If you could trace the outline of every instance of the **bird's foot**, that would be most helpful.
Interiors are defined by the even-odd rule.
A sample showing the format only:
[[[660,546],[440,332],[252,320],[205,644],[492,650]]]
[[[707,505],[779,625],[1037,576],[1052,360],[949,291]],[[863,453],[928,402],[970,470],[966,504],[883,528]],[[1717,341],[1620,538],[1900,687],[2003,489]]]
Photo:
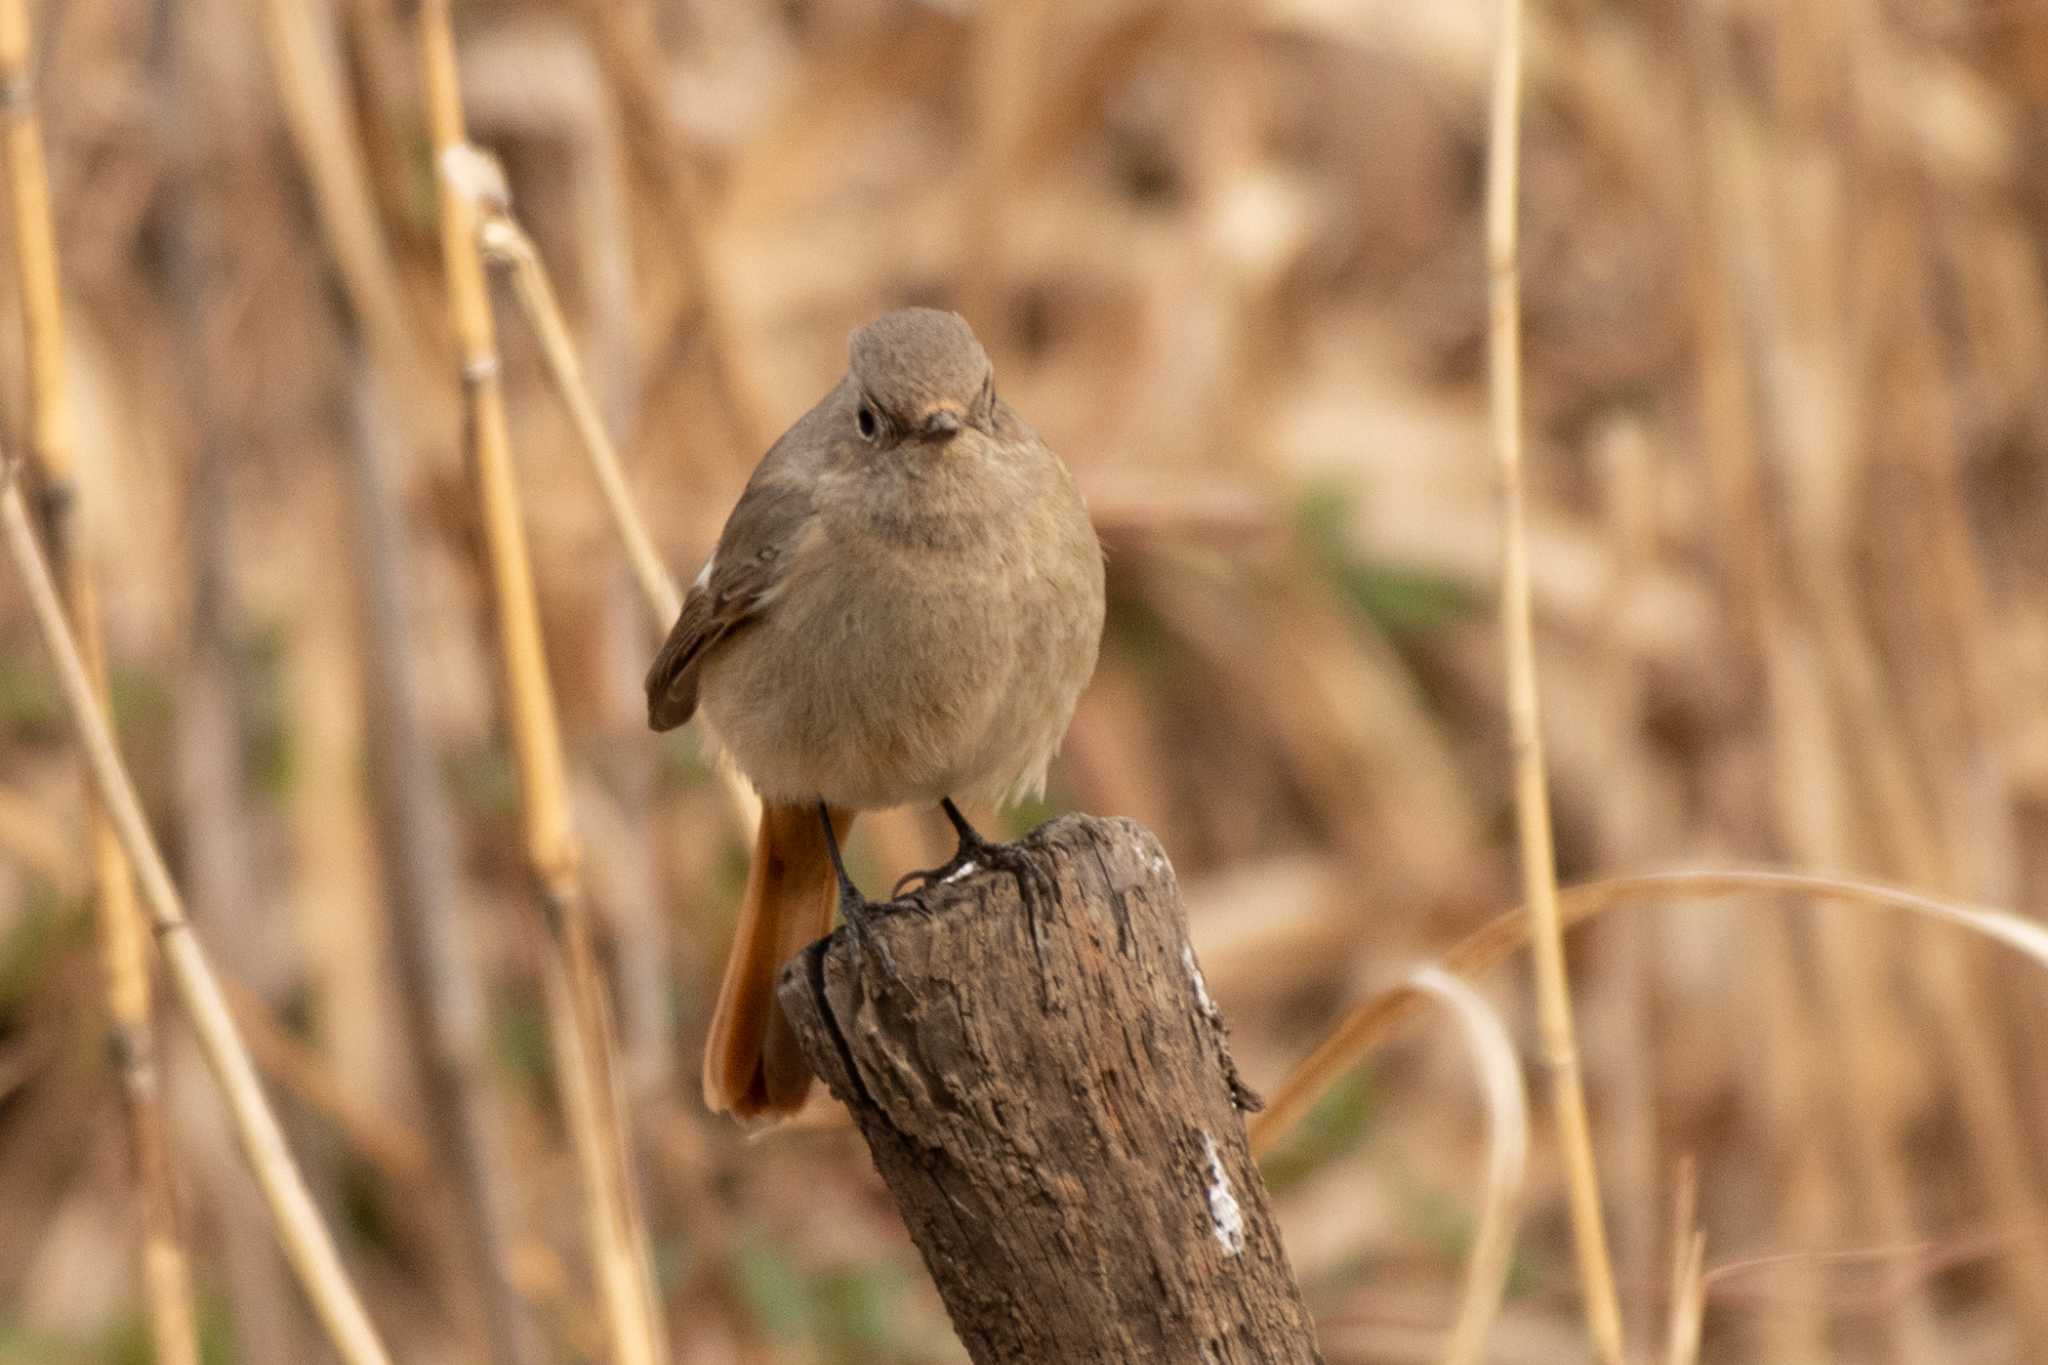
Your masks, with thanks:
[[[892,889],[892,898],[901,898],[907,886],[915,883],[924,888],[940,885],[984,866],[993,866],[992,854],[1002,845],[994,844],[978,833],[949,796],[940,801],[940,808],[955,830],[958,842],[955,853],[945,863],[930,869],[915,870],[902,876]]]
[[[891,895],[899,898],[908,884],[918,883],[925,887],[938,886],[968,872],[985,869],[1010,875],[1015,881],[1027,919],[1027,927],[1038,968],[1042,995],[1049,1005],[1050,991],[1044,954],[1043,922],[1058,901],[1058,885],[1043,861],[1019,843],[998,843],[988,840],[974,829],[949,797],[941,800],[941,809],[955,829],[959,842],[953,857],[939,867],[911,872],[898,880]]]
[[[839,885],[838,910],[847,930],[849,939],[855,948],[878,964],[884,977],[892,984],[900,987],[902,982],[892,953],[877,931],[878,906],[861,895],[849,880],[842,880]]]
[[[902,899],[907,888],[920,889],[938,886],[971,872],[984,865],[983,854],[985,849],[994,847],[977,835],[971,841],[963,837],[955,854],[944,863],[932,868],[915,870],[905,873],[895,884],[891,892],[891,899]]]
[[[980,864],[994,871],[1008,874],[1014,879],[1027,919],[1027,927],[1043,986],[1045,975],[1043,924],[1057,903],[1059,895],[1057,883],[1042,859],[1020,843],[985,843],[976,851]]]

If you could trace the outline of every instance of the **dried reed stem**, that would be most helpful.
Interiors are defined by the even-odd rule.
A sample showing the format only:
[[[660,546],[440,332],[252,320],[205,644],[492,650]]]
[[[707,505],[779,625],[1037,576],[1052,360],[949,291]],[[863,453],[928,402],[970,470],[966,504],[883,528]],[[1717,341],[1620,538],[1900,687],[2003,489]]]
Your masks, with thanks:
[[[1705,1296],[1704,1260],[1706,1235],[1696,1226],[1697,1202],[1696,1168],[1690,1155],[1682,1162],[1677,1183],[1672,1232],[1671,1302],[1665,1365],[1696,1365],[1700,1348]]]
[[[461,354],[469,458],[480,504],[504,675],[506,706],[519,776],[525,847],[546,919],[545,992],[561,1096],[585,1192],[586,1233],[602,1294],[615,1365],[658,1365],[667,1358],[629,1162],[602,978],[597,969],[563,771],[563,761],[501,392],[499,362],[472,201],[456,183],[456,166],[467,150],[448,0],[425,0],[418,13],[424,84],[439,184],[442,248],[453,331]]]
[[[589,389],[550,281],[533,242],[503,205],[486,206],[479,225],[479,243],[492,261],[506,265],[519,303],[540,344],[551,378],[569,411],[633,571],[658,628],[666,629],[681,612],[681,592],[660,558],[633,501],[620,460]]]
[[[1467,1258],[1466,1277],[1457,1318],[1441,1359],[1445,1365],[1474,1365],[1483,1359],[1486,1338],[1498,1312],[1506,1286],[1525,1172],[1529,1129],[1527,1103],[1515,1049],[1497,1013],[1466,981],[1433,964],[1412,973],[1408,984],[1446,1005],[1466,1035],[1467,1046],[1477,1064],[1489,1114],[1489,1152],[1484,1190],[1477,1226]]]
[[[451,823],[421,711],[418,682],[406,630],[406,604],[411,595],[401,499],[384,472],[385,394],[357,347],[348,447],[359,563],[357,580],[364,641],[363,670],[378,838],[401,1010],[418,1070],[437,1169],[453,1177],[465,1278],[475,1291],[488,1358],[503,1365],[530,1365],[544,1358],[530,1313],[512,1285],[505,1210],[514,1198],[490,1081],[481,984],[463,937]]]
[[[654,547],[625,478],[622,465],[590,389],[545,266],[530,237],[513,217],[499,177],[492,186],[495,193],[471,196],[479,216],[478,243],[491,261],[508,267],[518,301],[541,346],[551,378],[572,419],[657,630],[665,632],[681,613],[681,592]],[[732,816],[742,830],[751,832],[759,816],[759,798],[733,765],[721,762],[716,767]]]
[[[1622,1326],[1607,1241],[1577,1053],[1557,901],[1555,868],[1539,720],[1522,475],[1517,197],[1521,44],[1521,0],[1501,0],[1493,79],[1486,211],[1489,276],[1491,412],[1503,507],[1502,617],[1524,892],[1534,923],[1535,964],[1544,1061],[1549,1073],[1555,1123],[1566,1170],[1587,1325],[1597,1354],[1604,1365],[1619,1365],[1623,1358]]]
[[[368,171],[348,117],[344,81],[330,36],[320,28],[326,9],[285,0],[263,0],[264,35],[286,123],[305,173],[314,207],[344,292],[382,373],[408,399],[420,387],[422,370],[406,317],[396,270],[377,220]]]
[[[342,287],[354,365],[349,443],[353,515],[362,558],[358,579],[365,644],[363,696],[367,704],[376,806],[402,1012],[423,1089],[435,1166],[451,1175],[459,1277],[476,1296],[473,1329],[489,1358],[503,1365],[526,1365],[541,1358],[538,1337],[509,1277],[503,1214],[505,1165],[491,1140],[497,1128],[485,1078],[478,984],[459,939],[447,818],[417,714],[417,691],[405,642],[402,514],[380,468],[379,416],[393,404],[378,404],[372,393],[399,396],[399,410],[416,409],[420,367],[358,143],[349,124],[342,74],[320,11],[281,0],[264,0],[265,31],[276,87],[321,230]],[[360,363],[365,348],[375,366]]]
[[[2001,683],[1987,663],[1997,657],[1986,583],[1973,548],[1957,407],[1963,401],[1948,387],[1944,332],[1932,305],[1940,290],[1926,265],[1933,253],[1928,244],[1917,243],[1905,273],[1911,286],[1900,338],[1911,393],[1922,395],[1907,419],[1928,495],[1920,501],[1926,512],[1934,567],[1917,595],[1939,649],[1959,665],[1935,673],[1949,685],[1914,690],[1918,698],[1949,696],[1933,707],[1926,733],[1946,735],[1955,748],[1945,761],[1930,756],[1922,761],[1945,770],[1942,796],[1917,824],[1920,841],[1948,845],[1930,856],[1929,877],[1978,891],[2010,889],[2018,878],[2011,825],[2015,799],[2005,767],[2011,728],[2001,713]],[[2048,1341],[2048,1300],[2038,1290],[2048,1284],[2048,1209],[2030,1169],[2029,1145],[2008,1084],[2003,1083],[1997,1010],[1985,1008],[1999,987],[1967,944],[1948,941],[1928,945],[1935,1002],[1949,1034],[1948,1052],[1970,1143],[1989,1203],[2032,1231],[1999,1267],[2026,1340]]]
[[[669,236],[667,246],[680,257],[684,279],[696,292],[695,313],[704,337],[710,388],[726,419],[735,447],[745,459],[764,449],[772,435],[765,424],[761,399],[743,363],[742,331],[718,269],[713,226],[716,206],[697,164],[696,150],[670,113],[662,51],[652,5],[621,0],[582,0],[580,7],[625,116],[628,145],[659,198]]]
[[[25,0],[0,0],[0,114],[7,121],[1,147],[8,182],[27,371],[27,445],[41,482],[44,531],[92,695],[106,709],[105,659],[91,562],[75,541],[78,506],[70,416],[65,393],[64,347],[54,225],[29,58],[29,26]],[[159,1087],[156,1039],[151,1013],[151,980],[145,932],[126,858],[100,804],[93,801],[88,815],[94,892],[112,1055],[118,1080],[140,1215],[142,1281],[153,1354],[160,1365],[197,1365],[197,1335],[188,1258],[179,1229]]]
[[[1605,721],[1596,758],[1605,795],[1599,806],[1596,845],[1601,866],[1625,866],[1641,861],[1640,850],[1652,842],[1657,803],[1648,793],[1649,774],[1630,744],[1640,732],[1646,686],[1627,624],[1629,602],[1655,559],[1654,456],[1641,418],[1622,414],[1609,422],[1594,444],[1601,468],[1604,538],[1611,558],[1600,629],[1595,704]],[[1658,1121],[1652,1039],[1642,1022],[1652,1017],[1646,983],[1649,925],[1625,916],[1604,927],[1590,956],[1602,985],[1590,1025],[1594,1040],[1594,1065],[1602,1069],[1607,1102],[1601,1115],[1597,1141],[1608,1180],[1631,1195],[1613,1208],[1615,1252],[1625,1283],[1652,1283],[1658,1272]],[[1641,1332],[1646,1324],[1640,1309],[1624,1326]]]
[[[1684,151],[1703,168],[1687,217],[1697,225],[1689,282],[1696,319],[1698,413],[1724,598],[1739,656],[1729,663],[1761,688],[1773,763],[1751,795],[1760,804],[1775,799],[1769,829],[1791,856],[1820,865],[1841,865],[1837,763],[1808,759],[1824,742],[1820,708],[1800,703],[1816,687],[1798,652],[1774,559],[1759,443],[1759,374],[1770,366],[1749,348],[1756,274],[1769,246],[1753,225],[1767,197],[1754,187],[1753,141],[1747,134],[1729,62],[1726,6],[1698,2],[1684,7],[1689,83]],[[1753,998],[1759,1036],[1777,1041],[1762,1062],[1762,1091],[1785,1191],[1770,1222],[1782,1242],[1813,1245],[1841,1220],[1844,1199],[1827,1170],[1828,1144],[1814,1140],[1814,1129],[1837,1117],[1846,1130],[1870,1125],[1869,1104],[1844,1115],[1810,1079],[1846,1071],[1815,1021],[1789,924],[1766,916],[1749,925],[1747,949],[1760,967],[1740,989]],[[1819,1281],[1806,1266],[1785,1272],[1796,1283],[1760,1324],[1761,1355],[1773,1359],[1822,1359],[1829,1353]]]
[[[282,1247],[332,1344],[346,1365],[389,1365],[389,1361],[289,1151],[210,964],[188,922],[182,901],[152,836],[60,604],[49,566],[37,544],[11,460],[0,478],[0,532],[24,582],[39,629],[57,667],[60,690],[104,808],[137,877],[170,978],[227,1101],[239,1141],[271,1213]]]

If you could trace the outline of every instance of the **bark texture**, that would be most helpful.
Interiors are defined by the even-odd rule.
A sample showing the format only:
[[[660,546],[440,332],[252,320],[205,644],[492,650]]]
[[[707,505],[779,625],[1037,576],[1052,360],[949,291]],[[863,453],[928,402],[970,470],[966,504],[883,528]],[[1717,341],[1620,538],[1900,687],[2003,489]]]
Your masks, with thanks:
[[[1030,900],[1011,871],[982,869],[877,911],[874,951],[839,931],[786,965],[778,989],[815,1070],[852,1112],[948,1307],[956,1330],[976,1362],[1308,1362],[1322,1359],[1246,1143],[1242,1113],[1258,1103],[1239,1081],[1190,944],[1176,881],[1157,839],[1132,821],[1065,816],[1024,840]]]

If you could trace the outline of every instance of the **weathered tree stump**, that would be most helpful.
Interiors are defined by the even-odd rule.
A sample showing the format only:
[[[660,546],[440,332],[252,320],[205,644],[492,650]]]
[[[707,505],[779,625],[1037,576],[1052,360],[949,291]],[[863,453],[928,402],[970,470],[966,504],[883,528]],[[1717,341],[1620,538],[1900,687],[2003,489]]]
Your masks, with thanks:
[[[969,1352],[977,1362],[1308,1362],[1322,1359],[1246,1143],[1242,1111],[1257,1104],[1237,1079],[1219,1016],[1190,947],[1177,884],[1157,839],[1134,822],[1069,816],[1039,829],[1023,845],[1049,880],[1028,911],[1015,875],[982,869],[877,914],[873,952],[841,930],[785,966],[778,991],[815,1070],[852,1112]]]

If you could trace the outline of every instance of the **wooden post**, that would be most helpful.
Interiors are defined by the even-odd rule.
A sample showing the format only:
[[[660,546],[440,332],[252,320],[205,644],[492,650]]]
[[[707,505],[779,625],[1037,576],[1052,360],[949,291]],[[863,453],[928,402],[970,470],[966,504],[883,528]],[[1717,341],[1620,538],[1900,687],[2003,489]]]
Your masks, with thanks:
[[[1246,1143],[1242,1113],[1258,1103],[1239,1081],[1190,944],[1176,882],[1157,839],[1132,821],[1068,816],[1039,829],[1024,844],[1053,889],[1027,912],[1012,874],[984,869],[879,910],[872,952],[840,930],[785,966],[778,989],[814,1069],[852,1113],[973,1359],[979,1363],[1128,1361],[1298,1364],[1322,1359]]]

